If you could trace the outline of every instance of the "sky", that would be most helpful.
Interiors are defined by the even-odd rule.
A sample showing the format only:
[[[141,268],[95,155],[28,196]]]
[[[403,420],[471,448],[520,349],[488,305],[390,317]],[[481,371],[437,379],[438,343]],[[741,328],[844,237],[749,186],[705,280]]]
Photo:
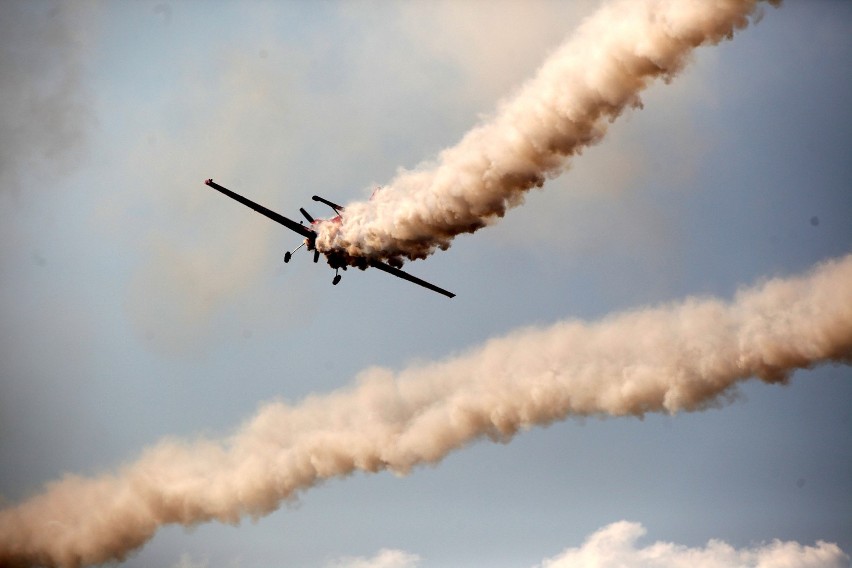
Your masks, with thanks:
[[[611,321],[626,312],[707,296],[730,302],[738,291],[776,277],[792,277],[852,250],[852,73],[852,3],[838,0],[788,0],[779,8],[764,5],[756,22],[719,46],[701,47],[672,82],[657,81],[642,93],[642,107],[627,110],[608,126],[606,135],[492,226],[456,238],[449,249],[405,266],[407,271],[458,294],[452,300],[374,270],[348,271],[335,287],[330,270],[301,251],[285,266],[282,254],[298,245],[300,237],[205,187],[207,177],[297,220],[300,206],[321,217],[332,212],[309,199],[315,193],[341,204],[368,198],[374,189],[450,147],[494,112],[601,3],[597,2],[356,2],[129,2],[95,3],[8,2],[0,6],[0,275],[0,498],[11,508],[68,475],[91,478],[116,472],[165,440],[223,439],[238,431],[271,402],[299,403],[348,388],[375,367],[401,372],[415,364],[452,360],[514,330],[568,320]],[[852,389],[849,366],[828,364],[796,372],[786,384],[743,383],[703,410],[616,417],[592,415],[522,429],[508,441],[475,440],[432,465],[417,466],[404,475],[383,471],[329,479],[287,500],[274,512],[239,522],[164,527],[119,565],[199,567],[310,566],[561,566],[605,548],[636,566],[652,555],[725,554],[771,554],[773,546],[825,552],[828,543],[852,555]]]

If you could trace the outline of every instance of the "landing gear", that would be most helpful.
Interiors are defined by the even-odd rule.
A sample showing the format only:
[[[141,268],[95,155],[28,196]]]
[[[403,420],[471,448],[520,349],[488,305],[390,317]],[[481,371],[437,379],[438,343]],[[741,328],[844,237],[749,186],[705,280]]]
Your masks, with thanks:
[[[332,283],[334,284],[332,285],[337,285],[340,281],[342,277],[341,275],[337,274],[333,279]]]
[[[290,259],[292,258],[292,254],[294,253],[304,246],[305,246],[305,242],[301,244],[295,249],[291,252],[290,251],[286,252],[285,251],[284,260],[285,263],[289,263]]]

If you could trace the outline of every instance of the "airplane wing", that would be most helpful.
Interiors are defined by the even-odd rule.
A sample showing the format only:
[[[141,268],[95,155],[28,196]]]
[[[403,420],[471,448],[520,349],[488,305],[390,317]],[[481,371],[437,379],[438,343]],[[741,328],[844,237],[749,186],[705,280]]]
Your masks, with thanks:
[[[376,268],[385,272],[421,286],[451,298],[455,297],[455,294],[430,283],[416,277],[399,269],[393,267],[383,262],[374,260],[370,262],[370,266]]]
[[[301,224],[291,220],[252,201],[216,183],[211,179],[207,179],[205,184],[246,206],[267,217],[283,225],[293,231],[302,235],[307,238],[311,239],[316,237],[316,232]]]

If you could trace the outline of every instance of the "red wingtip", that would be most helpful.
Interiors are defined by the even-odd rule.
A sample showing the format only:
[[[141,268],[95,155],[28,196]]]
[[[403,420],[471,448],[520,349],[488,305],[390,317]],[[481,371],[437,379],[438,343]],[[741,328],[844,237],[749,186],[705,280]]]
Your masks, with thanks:
[[[203,182],[207,185],[211,185],[213,181],[213,179],[211,178],[207,179]]]

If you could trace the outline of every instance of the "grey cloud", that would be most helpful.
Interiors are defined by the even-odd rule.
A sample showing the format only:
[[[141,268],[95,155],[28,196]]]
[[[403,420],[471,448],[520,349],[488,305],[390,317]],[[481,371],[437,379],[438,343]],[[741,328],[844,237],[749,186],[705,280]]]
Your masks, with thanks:
[[[67,173],[85,156],[87,134],[94,121],[91,101],[92,93],[86,83],[85,58],[88,38],[95,28],[93,4],[84,2],[4,2],[0,8],[0,129],[4,133],[0,143],[0,189],[21,191],[27,173],[36,171],[53,175]]]

